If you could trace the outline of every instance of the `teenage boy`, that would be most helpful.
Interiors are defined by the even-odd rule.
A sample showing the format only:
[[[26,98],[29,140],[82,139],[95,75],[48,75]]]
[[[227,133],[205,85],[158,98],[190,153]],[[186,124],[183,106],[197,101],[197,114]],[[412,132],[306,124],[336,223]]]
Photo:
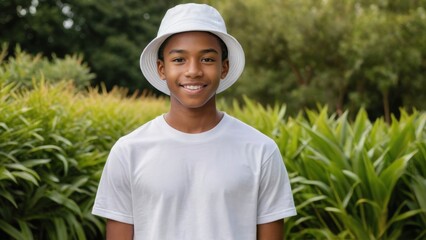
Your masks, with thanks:
[[[144,75],[153,86],[170,96],[170,110],[145,124],[126,136],[120,138],[111,150],[102,175],[93,210],[93,214],[107,218],[107,239],[192,240],[211,240],[230,239],[235,240],[274,239],[279,240],[283,238],[283,219],[296,214],[289,179],[278,148],[275,142],[258,131],[216,108],[216,94],[228,88],[238,79],[244,68],[244,52],[238,41],[227,33],[224,21],[216,9],[204,4],[182,4],[168,10],[162,21],[157,37],[147,45],[141,55],[140,66]]]

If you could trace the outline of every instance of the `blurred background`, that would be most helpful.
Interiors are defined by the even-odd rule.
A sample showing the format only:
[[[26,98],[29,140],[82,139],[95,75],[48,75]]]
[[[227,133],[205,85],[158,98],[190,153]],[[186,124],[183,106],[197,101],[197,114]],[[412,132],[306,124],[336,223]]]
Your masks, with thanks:
[[[213,5],[221,12],[227,23],[228,31],[240,41],[246,53],[247,63],[242,77],[230,90],[220,96],[225,100],[240,99],[245,95],[263,104],[286,103],[289,115],[295,114],[303,109],[315,107],[319,104],[328,106],[331,111],[341,114],[347,109],[354,113],[361,107],[366,109],[371,119],[382,117],[389,121],[391,114],[399,115],[399,108],[425,110],[426,106],[426,0],[420,0],[234,0],[194,1]],[[53,59],[75,56],[88,66],[90,73],[90,85],[97,86],[104,84],[109,91],[115,86],[127,87],[130,93],[149,93],[160,95],[144,79],[139,68],[139,56],[146,44],[155,36],[162,17],[170,6],[187,1],[141,0],[77,0],[73,1],[55,0],[0,0],[0,41],[7,50],[6,58],[14,55],[19,50]]]

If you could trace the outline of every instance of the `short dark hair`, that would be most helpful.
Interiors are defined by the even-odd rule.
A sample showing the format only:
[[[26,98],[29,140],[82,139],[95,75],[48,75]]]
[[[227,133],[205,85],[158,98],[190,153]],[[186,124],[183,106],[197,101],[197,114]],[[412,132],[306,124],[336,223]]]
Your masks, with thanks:
[[[216,37],[217,38],[221,48],[222,56],[222,61],[228,58],[228,50],[226,45],[222,39],[213,33],[207,32],[208,33]],[[164,49],[167,43],[171,37],[175,35],[174,33],[173,35],[169,36],[160,46],[157,54],[157,58],[162,61],[164,61]]]

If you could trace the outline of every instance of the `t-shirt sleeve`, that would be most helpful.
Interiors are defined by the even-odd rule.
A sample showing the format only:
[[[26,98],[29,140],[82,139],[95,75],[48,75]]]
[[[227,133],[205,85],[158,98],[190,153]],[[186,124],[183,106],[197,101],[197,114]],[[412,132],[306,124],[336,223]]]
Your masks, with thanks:
[[[115,144],[113,148],[112,148],[105,165],[103,171],[99,184],[94,205],[92,210],[92,214],[124,223],[133,224],[132,205],[132,196],[130,180],[130,168],[129,164],[124,157],[118,144]]]
[[[296,209],[295,207],[288,174],[279,151],[277,147],[269,159],[267,159],[262,166],[258,199],[257,224],[262,224],[274,221],[296,215]]]

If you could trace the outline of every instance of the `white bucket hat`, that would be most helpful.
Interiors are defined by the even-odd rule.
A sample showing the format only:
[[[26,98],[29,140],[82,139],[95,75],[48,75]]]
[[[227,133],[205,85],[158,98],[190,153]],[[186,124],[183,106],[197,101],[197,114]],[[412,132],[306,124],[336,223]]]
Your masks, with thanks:
[[[189,3],[175,6],[167,11],[162,21],[156,38],[151,41],[142,52],[140,59],[140,67],[145,78],[158,90],[170,96],[166,81],[160,78],[157,70],[158,50],[162,43],[170,36],[177,33],[193,31],[203,31],[210,32],[221,38],[226,45],[228,50],[229,68],[227,76],[221,80],[216,93],[219,93],[230,87],[240,76],[244,68],[245,62],[244,52],[239,42],[233,37],[227,33],[225,23],[219,12],[214,8],[205,4],[199,4]]]

